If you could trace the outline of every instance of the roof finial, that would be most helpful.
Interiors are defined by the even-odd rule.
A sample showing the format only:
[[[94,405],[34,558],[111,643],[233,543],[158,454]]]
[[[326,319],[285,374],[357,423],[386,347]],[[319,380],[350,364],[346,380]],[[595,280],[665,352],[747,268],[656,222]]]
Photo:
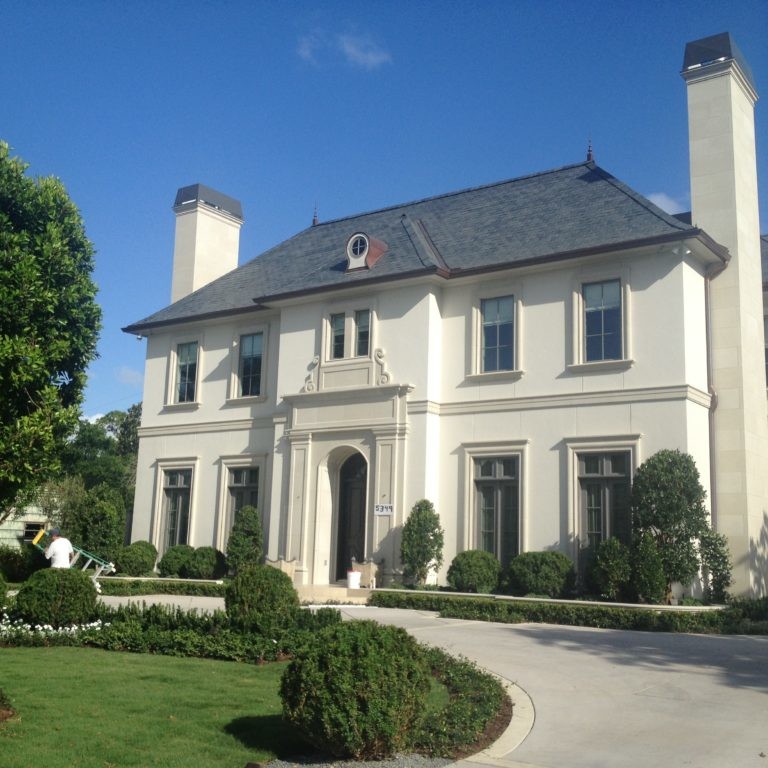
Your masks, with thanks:
[[[592,162],[594,159],[592,144],[591,139],[589,137],[588,142],[587,159],[586,157],[587,162]]]
[[[314,209],[314,210],[312,222],[312,226],[315,226],[319,223],[318,218],[317,204],[315,202]]]

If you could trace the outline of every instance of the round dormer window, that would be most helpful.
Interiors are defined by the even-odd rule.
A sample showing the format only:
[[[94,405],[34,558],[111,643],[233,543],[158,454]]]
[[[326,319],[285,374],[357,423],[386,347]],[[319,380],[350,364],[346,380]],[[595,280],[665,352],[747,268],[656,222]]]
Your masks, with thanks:
[[[347,253],[349,264],[349,268],[353,269],[365,266],[365,259],[368,253],[369,247],[369,241],[366,235],[358,233],[352,236],[348,242],[347,249]]]

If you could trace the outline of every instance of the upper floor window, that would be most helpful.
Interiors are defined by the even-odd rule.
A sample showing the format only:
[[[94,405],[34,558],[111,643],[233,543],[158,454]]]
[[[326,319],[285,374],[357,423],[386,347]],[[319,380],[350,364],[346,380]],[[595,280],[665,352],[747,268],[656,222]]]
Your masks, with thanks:
[[[599,282],[587,283],[582,286],[582,294],[584,317],[584,362],[612,360],[621,360],[623,356],[622,341],[622,318],[621,281],[616,279]]]
[[[359,357],[368,355],[370,342],[370,310],[367,309],[363,310],[357,310],[355,313],[355,355]]]
[[[482,341],[481,362],[481,372],[510,371],[514,370],[514,296],[509,296],[481,300]]]
[[[331,315],[330,319],[331,333],[331,359],[340,359],[344,358],[345,352],[345,324],[346,318],[344,313],[338,313]]]
[[[181,403],[195,403],[196,391],[196,382],[198,347],[198,341],[194,341],[177,344],[176,384],[175,388],[176,402]]]
[[[238,374],[239,382],[239,397],[253,397],[261,394],[262,361],[263,349],[263,332],[240,336],[240,348]]]

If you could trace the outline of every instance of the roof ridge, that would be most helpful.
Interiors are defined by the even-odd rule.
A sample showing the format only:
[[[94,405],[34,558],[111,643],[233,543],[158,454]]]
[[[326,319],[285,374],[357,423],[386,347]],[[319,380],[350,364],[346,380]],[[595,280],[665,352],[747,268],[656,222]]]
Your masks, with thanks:
[[[464,194],[493,188],[499,186],[524,181],[535,178],[565,171],[580,167],[596,167],[595,161],[580,161],[582,162],[567,165],[547,170],[485,184],[464,188],[450,192],[421,198],[407,202],[370,210],[321,222],[307,229],[320,227],[375,214],[388,212],[421,204]]]

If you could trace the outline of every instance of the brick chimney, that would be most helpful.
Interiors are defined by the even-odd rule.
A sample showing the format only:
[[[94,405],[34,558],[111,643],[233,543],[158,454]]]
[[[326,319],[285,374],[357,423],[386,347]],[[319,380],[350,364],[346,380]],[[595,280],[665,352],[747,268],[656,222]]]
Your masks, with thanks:
[[[734,593],[768,594],[765,569],[768,528],[768,421],[764,359],[763,310],[754,113],[757,96],[750,68],[728,32],[688,43],[685,52],[682,75],[687,84],[689,129],[692,222],[729,249],[732,258],[726,270],[710,282],[712,382],[717,399],[714,415],[714,502],[716,530],[728,537],[734,557]]]
[[[240,202],[201,184],[196,184],[178,189],[173,208],[176,218],[171,301],[176,301],[238,267],[239,234],[243,221],[242,208]]]

